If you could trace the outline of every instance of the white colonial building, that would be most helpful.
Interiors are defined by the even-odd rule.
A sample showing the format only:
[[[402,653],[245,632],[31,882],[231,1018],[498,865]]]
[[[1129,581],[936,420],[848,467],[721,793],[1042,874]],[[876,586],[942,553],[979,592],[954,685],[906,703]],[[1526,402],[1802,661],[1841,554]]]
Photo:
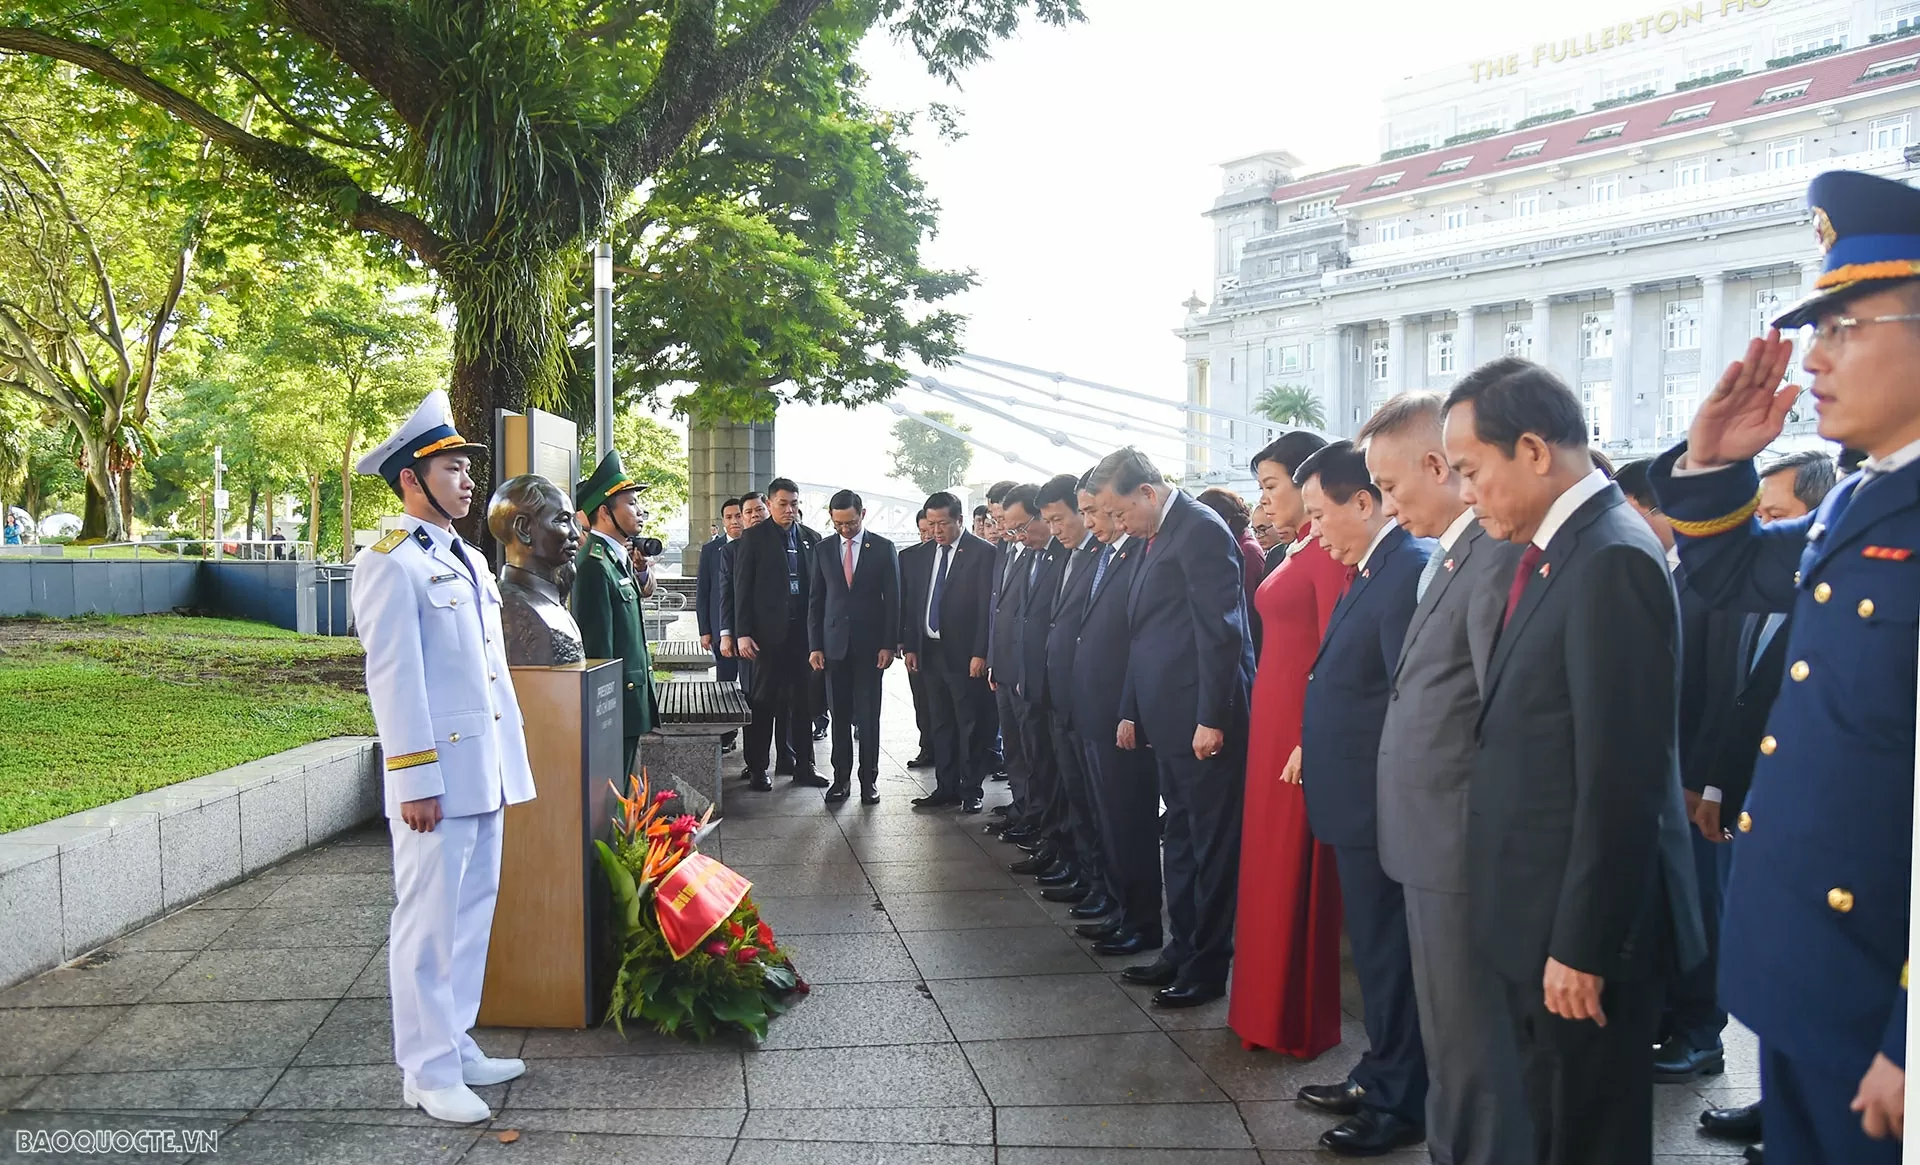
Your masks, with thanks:
[[[1252,414],[1261,394],[1277,385],[1316,393],[1331,431],[1350,436],[1378,404],[1405,388],[1444,388],[1475,364],[1507,352],[1547,363],[1584,395],[1594,436],[1613,455],[1644,455],[1683,432],[1718,373],[1779,308],[1809,290],[1820,259],[1803,196],[1813,175],[1837,167],[1907,178],[1920,151],[1910,150],[1920,89],[1920,2],[1858,0],[1701,0],[1415,78],[1387,98],[1378,161],[1303,175],[1294,156],[1277,149],[1226,163],[1222,193],[1213,206],[1216,278],[1210,303],[1190,299],[1184,327],[1188,398],[1192,424],[1215,438],[1189,448],[1190,472],[1238,478],[1268,430],[1221,414]],[[1789,427],[1810,434],[1811,415]]]

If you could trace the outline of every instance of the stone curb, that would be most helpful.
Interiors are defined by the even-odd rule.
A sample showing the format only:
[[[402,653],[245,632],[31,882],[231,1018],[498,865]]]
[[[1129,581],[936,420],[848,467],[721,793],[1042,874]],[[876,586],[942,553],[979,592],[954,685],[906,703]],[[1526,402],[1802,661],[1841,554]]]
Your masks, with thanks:
[[[10,937],[0,948],[0,989],[35,975],[382,814],[382,769],[376,740],[366,737],[343,737],[319,742],[0,836],[0,933]]]

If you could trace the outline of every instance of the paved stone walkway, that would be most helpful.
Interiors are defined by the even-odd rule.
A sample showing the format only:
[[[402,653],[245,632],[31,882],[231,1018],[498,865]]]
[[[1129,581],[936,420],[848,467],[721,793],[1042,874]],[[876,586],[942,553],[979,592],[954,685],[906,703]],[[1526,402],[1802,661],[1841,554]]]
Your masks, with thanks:
[[[814,988],[757,1049],[742,1041],[699,1048],[646,1033],[483,1031],[488,1052],[528,1059],[522,1080],[481,1091],[500,1113],[487,1128],[447,1128],[398,1105],[383,947],[391,899],[389,846],[383,829],[344,836],[115,943],[80,965],[58,969],[0,995],[0,1159],[47,1160],[15,1153],[17,1130],[182,1128],[219,1130],[219,1152],[196,1159],[232,1162],[520,1162],[550,1165],[664,1162],[790,1165],[1079,1165],[1084,1162],[1303,1165],[1334,1160],[1313,1146],[1330,1121],[1291,1100],[1300,1084],[1341,1079],[1363,1041],[1353,980],[1348,974],[1346,1044],[1309,1065],[1243,1051],[1225,1024],[1225,1002],[1174,1014],[1150,1010],[1147,991],[1118,981],[1122,960],[1097,959],[1071,934],[1064,908],[1041,902],[1031,882],[1006,873],[1015,851],[981,832],[982,819],[910,810],[912,719],[903,672],[889,676],[882,805],[824,811],[819,791],[784,788],[762,795],[732,784],[718,855],[753,880],[765,914]],[[1739,1160],[1739,1154],[1698,1136],[1693,1122],[1704,1103],[1742,1103],[1758,1088],[1751,1037],[1735,1033],[1731,1072],[1706,1087],[1659,1088],[1661,1165]]]

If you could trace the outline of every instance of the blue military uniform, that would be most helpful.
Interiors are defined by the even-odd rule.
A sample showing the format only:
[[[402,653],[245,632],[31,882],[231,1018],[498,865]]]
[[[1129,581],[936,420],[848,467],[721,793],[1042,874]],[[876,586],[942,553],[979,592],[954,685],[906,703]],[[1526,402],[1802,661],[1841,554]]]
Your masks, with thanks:
[[[1898,1142],[1869,1140],[1848,1104],[1877,1052],[1904,1066],[1907,1014],[1906,967],[1914,791],[1916,651],[1920,609],[1920,448],[1904,450],[1842,482],[1810,516],[1763,526],[1755,517],[1759,477],[1751,462],[1699,472],[1675,467],[1686,451],[1684,443],[1655,461],[1652,483],[1676,533],[1691,588],[1718,607],[1790,614],[1786,680],[1769,717],[1739,830],[1724,912],[1719,987],[1724,1005],[1759,1035],[1762,1046],[1762,1120],[1769,1156],[1778,1161],[1855,1165],[1900,1159]],[[1920,191],[1862,174],[1837,171],[1815,179],[1809,197],[1828,261],[1815,295],[1778,321],[1789,328],[1810,322],[1845,299],[1920,275]]]
[[[488,1060],[468,1033],[476,1021],[498,886],[504,806],[532,799],[535,793],[521,717],[504,652],[500,593],[484,557],[442,524],[411,517],[356,560],[351,597],[365,654],[368,692],[386,764],[385,807],[393,840],[396,902],[390,927],[389,968],[396,1060],[403,1072],[403,1098],[447,1120],[484,1120],[485,1105],[469,1097],[473,1112],[456,1117],[433,1098],[470,1085],[500,1082],[521,1071],[519,1062]],[[446,394],[436,390],[394,435],[362,459],[357,469],[397,483],[400,473],[435,455],[479,450],[453,430]],[[401,820],[402,804],[437,797],[443,817],[431,832],[416,832]]]

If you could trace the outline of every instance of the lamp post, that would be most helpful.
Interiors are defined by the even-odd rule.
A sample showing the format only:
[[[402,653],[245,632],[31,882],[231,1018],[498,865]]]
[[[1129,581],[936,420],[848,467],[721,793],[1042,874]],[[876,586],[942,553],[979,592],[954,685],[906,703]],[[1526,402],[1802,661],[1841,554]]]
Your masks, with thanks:
[[[604,240],[596,244],[593,266],[594,276],[595,424],[597,458],[604,458],[612,448],[614,420],[611,334],[611,316],[613,277],[613,264],[611,244]]]

